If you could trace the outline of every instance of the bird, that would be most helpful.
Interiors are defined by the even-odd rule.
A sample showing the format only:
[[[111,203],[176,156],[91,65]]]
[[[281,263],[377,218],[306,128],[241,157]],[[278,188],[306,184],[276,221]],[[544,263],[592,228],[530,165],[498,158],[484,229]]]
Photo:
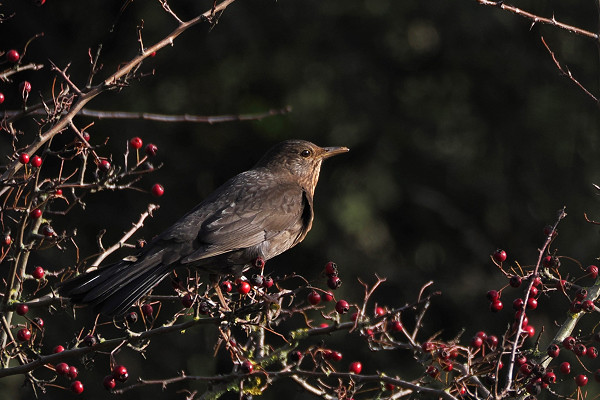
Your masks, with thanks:
[[[314,216],[313,199],[322,163],[326,159],[350,150],[346,147],[320,147],[306,140],[287,140],[273,145],[252,168],[231,178],[168,228],[148,243],[136,254],[126,257],[119,261],[64,281],[57,286],[58,292],[62,297],[69,298],[72,304],[86,304],[92,306],[95,313],[111,316],[122,315],[178,267],[193,267],[217,277],[229,274],[240,275],[258,259],[268,260],[299,244],[311,229]]]

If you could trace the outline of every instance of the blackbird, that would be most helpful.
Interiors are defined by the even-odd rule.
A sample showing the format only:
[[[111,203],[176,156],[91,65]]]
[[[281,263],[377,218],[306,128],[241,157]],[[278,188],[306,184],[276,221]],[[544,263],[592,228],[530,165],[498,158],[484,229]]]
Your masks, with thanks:
[[[263,156],[253,168],[232,178],[217,189],[203,201],[145,246],[139,253],[112,264],[81,275],[60,284],[58,288],[60,295],[70,298],[73,304],[92,304],[95,312],[107,315],[120,315],[171,273],[173,269],[179,267],[195,267],[212,274],[222,275],[230,273],[239,274],[249,267],[259,257],[265,260],[271,259],[301,242],[311,228],[313,219],[313,197],[323,159],[348,151],[347,147],[320,147],[310,142],[301,140],[288,140],[275,145]]]

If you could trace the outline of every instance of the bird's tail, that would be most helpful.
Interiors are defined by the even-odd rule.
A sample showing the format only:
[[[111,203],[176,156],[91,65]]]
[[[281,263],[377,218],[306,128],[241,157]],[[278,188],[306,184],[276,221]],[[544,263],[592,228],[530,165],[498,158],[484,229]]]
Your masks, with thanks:
[[[69,297],[74,304],[88,304],[93,306],[95,312],[107,315],[118,315],[124,313],[132,305],[166,277],[167,277],[172,269],[164,265],[158,260],[153,261],[150,257],[135,261],[128,261],[124,260],[81,275],[62,283],[58,287],[58,291],[61,296]]]

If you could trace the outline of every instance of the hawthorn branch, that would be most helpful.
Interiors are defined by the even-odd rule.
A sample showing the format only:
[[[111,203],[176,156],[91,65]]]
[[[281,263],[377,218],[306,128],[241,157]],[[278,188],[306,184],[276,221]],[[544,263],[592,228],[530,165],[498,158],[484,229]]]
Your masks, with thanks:
[[[19,65],[21,64],[16,65],[12,68],[11,69],[0,72],[0,81],[7,81],[7,78],[12,75],[22,71],[31,70],[36,71],[42,69],[44,66],[44,64],[28,63],[29,64]]]

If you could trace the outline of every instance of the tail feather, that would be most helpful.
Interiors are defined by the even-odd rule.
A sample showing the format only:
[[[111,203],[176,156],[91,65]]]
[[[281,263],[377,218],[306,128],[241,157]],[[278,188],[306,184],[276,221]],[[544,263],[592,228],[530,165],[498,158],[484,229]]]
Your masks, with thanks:
[[[57,288],[61,296],[69,297],[74,304],[88,304],[93,306],[95,312],[107,315],[116,315],[124,313],[132,305],[161,281],[168,276],[172,268],[161,263],[160,257],[149,256],[136,261],[121,261],[79,276],[64,282]]]

